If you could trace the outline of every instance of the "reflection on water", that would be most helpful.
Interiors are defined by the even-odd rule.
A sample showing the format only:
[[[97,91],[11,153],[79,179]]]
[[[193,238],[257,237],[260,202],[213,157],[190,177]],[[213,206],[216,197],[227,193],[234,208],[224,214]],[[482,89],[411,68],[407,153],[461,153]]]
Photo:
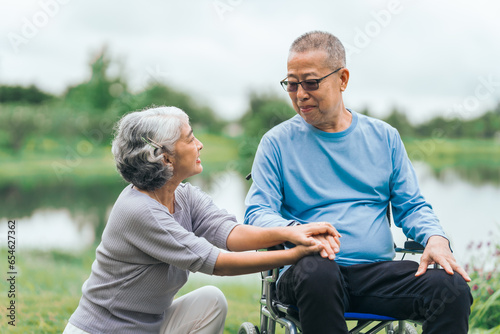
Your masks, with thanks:
[[[0,219],[5,222],[15,219],[17,228],[16,234],[20,249],[27,248],[78,250],[88,246],[102,234],[109,211],[125,184],[115,179],[108,183],[90,184],[76,187],[70,184],[60,184],[56,186],[46,186],[27,190],[14,186],[10,186],[0,190],[0,198],[2,198],[2,208],[0,214]],[[5,235],[6,224],[0,224],[0,235]]]
[[[0,216],[2,220],[16,219],[18,228],[17,234],[20,248],[56,248],[68,250],[77,250],[91,245],[94,240],[98,240],[104,227],[109,211],[125,184],[113,181],[108,184],[93,184],[76,188],[69,185],[25,191],[15,187],[0,189],[0,195],[3,200]],[[500,188],[496,183],[480,184],[463,179],[459,172],[448,171],[440,173],[439,178],[424,164],[415,164],[423,194],[432,205],[451,240],[457,259],[462,262],[469,258],[465,247],[472,241],[476,242],[491,240],[491,234],[499,232],[500,219],[496,213],[496,207],[500,202]],[[236,173],[225,173],[216,176],[212,182],[208,183],[200,178],[193,178],[190,182],[199,186],[211,195],[217,205],[236,215],[237,219],[242,222],[244,213],[244,198],[250,181],[246,181]],[[394,237],[397,244],[401,245],[405,238],[400,229],[394,229]],[[0,235],[5,235],[6,224],[0,224]]]
[[[441,173],[440,179],[437,179],[426,165],[422,163],[415,165],[422,193],[431,205],[439,218],[443,227],[451,242],[456,257],[459,262],[464,263],[471,257],[467,250],[467,246],[471,242],[490,241],[493,234],[498,235],[500,224],[500,219],[496,208],[500,202],[500,187],[492,184],[478,185],[462,178],[460,174],[452,170]],[[405,238],[401,231],[395,231],[395,240],[404,240]]]
[[[17,249],[25,249],[29,248],[42,249],[55,249],[76,251],[83,250],[91,246],[95,239],[95,229],[90,220],[82,224],[79,220],[83,217],[73,217],[68,209],[38,209],[29,217],[16,218],[17,227],[16,232]],[[93,220],[98,219],[94,215]]]
[[[433,171],[435,177],[441,180],[446,179],[451,175],[457,176],[461,179],[466,181],[471,184],[479,186],[484,185],[491,185],[500,186],[500,168],[494,165],[493,166],[487,165],[481,165],[476,163],[471,167],[461,165],[450,168],[446,168],[438,171]]]

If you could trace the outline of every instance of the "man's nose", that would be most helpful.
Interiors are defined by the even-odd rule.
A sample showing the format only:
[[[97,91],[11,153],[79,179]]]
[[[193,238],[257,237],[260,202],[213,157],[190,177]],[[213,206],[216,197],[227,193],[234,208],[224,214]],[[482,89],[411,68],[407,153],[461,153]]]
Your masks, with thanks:
[[[309,93],[305,90],[304,89],[300,83],[298,86],[297,95],[297,97],[301,100],[307,100],[305,99],[309,98]]]

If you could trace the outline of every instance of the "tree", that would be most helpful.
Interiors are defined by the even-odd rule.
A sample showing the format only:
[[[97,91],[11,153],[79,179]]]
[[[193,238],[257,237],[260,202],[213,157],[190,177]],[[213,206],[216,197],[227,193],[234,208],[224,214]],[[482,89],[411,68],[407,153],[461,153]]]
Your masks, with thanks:
[[[413,136],[414,134],[414,130],[405,113],[401,112],[397,108],[393,108],[391,114],[384,120],[388,123],[397,129],[401,136],[404,137]]]
[[[9,149],[14,153],[18,153],[24,145],[27,137],[33,132],[38,129],[39,124],[34,116],[33,118],[33,111],[28,107],[30,106],[10,104],[11,105],[0,105],[0,145]]]
[[[121,71],[116,77],[112,78],[109,75],[109,69],[112,62],[107,53],[107,48],[105,46],[89,65],[90,66],[91,76],[89,80],[83,83],[68,88],[65,96],[66,100],[74,109],[85,110],[91,113],[99,114],[104,110],[108,109],[112,105],[113,101],[127,89],[127,85]]]
[[[250,108],[242,117],[239,122],[243,130],[243,134],[244,138],[241,142],[238,150],[240,159],[240,172],[245,175],[250,171],[254,156],[261,138],[269,129],[292,117],[296,114],[294,110],[285,99],[272,95],[252,93],[250,96]]]
[[[40,104],[44,102],[48,101],[54,98],[54,96],[50,94],[44,92],[34,85],[31,85],[27,87],[20,86],[18,85],[14,86],[4,85],[0,85],[0,103],[19,102],[25,104]]]
[[[116,101],[115,107],[118,109],[118,113],[122,115],[128,112],[133,111],[140,110],[154,106],[175,106],[185,111],[189,116],[191,124],[197,129],[218,133],[226,125],[224,121],[220,120],[211,108],[199,104],[190,96],[182,92],[173,89],[165,84],[155,83],[149,86],[144,90],[134,95],[129,93],[126,93]]]

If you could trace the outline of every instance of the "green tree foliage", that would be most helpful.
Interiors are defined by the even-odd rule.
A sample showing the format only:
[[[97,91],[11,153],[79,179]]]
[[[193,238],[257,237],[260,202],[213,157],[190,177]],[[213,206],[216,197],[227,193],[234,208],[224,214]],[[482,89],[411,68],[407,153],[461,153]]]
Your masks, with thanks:
[[[390,114],[385,120],[388,123],[394,127],[398,130],[401,136],[413,136],[414,134],[414,129],[407,117],[406,114],[400,111],[396,108],[393,108],[392,112]]]
[[[494,109],[486,112],[484,114],[473,119],[465,120],[458,118],[448,119],[438,116],[422,124],[413,127],[417,137],[435,137],[437,136],[445,138],[460,138],[483,139],[489,139],[494,138],[500,135],[500,102]]]
[[[14,105],[0,105],[0,145],[6,148],[13,153],[18,153],[19,151],[24,145],[28,136],[37,130],[40,124],[37,122],[37,118],[33,116],[32,110],[26,106]]]
[[[100,114],[104,110],[108,109],[112,105],[113,101],[127,89],[127,85],[123,77],[123,73],[120,72],[116,77],[112,78],[109,74],[112,61],[109,56],[105,47],[89,65],[91,76],[89,80],[67,89],[65,96],[66,101],[73,108],[77,110],[84,110],[90,113]]]
[[[296,114],[294,110],[286,100],[276,96],[263,94],[252,93],[250,97],[250,108],[242,117],[239,122],[243,130],[243,136],[244,140],[241,141],[238,150],[241,164],[240,168],[240,172],[244,174],[250,172],[254,156],[261,138],[268,130],[282,122],[292,117]]]
[[[119,63],[111,59],[105,47],[89,64],[90,79],[68,88],[62,97],[55,97],[44,93],[35,86],[25,88],[17,86],[0,86],[0,147],[11,153],[19,152],[29,140],[34,143],[37,150],[46,137],[66,148],[81,140],[85,140],[95,146],[109,145],[112,136],[113,126],[122,115],[128,112],[161,105],[176,106],[187,112],[195,129],[219,134],[226,125],[212,110],[187,94],[173,89],[166,85],[156,82],[152,83],[144,89],[136,93],[130,93],[123,70]],[[53,153],[58,150],[54,145],[49,145]],[[118,70],[111,75],[113,68]]]
[[[141,110],[148,107],[155,106],[162,106],[162,105],[179,107],[189,115],[191,123],[195,129],[213,132],[220,132],[225,125],[224,121],[217,117],[213,110],[196,102],[194,98],[183,92],[177,91],[166,85],[160,83],[156,83],[150,85],[144,90],[134,95],[127,92],[115,101],[115,107],[120,115],[124,114],[130,111]]]
[[[34,85],[30,85],[29,87],[15,86],[4,85],[0,85],[0,103],[7,103],[16,102],[28,104],[39,104],[50,100],[54,98],[54,96],[50,94],[44,92]]]

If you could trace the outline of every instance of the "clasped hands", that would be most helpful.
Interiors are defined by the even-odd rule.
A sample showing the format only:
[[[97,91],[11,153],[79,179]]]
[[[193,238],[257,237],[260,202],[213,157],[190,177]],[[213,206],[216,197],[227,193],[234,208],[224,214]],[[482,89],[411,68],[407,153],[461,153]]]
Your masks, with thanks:
[[[310,223],[286,228],[289,232],[289,241],[297,245],[312,246],[319,246],[320,251],[319,252],[322,257],[327,258],[331,260],[335,259],[335,255],[340,251],[340,240],[341,236],[337,230],[330,223],[324,222],[318,222],[316,223]]]

